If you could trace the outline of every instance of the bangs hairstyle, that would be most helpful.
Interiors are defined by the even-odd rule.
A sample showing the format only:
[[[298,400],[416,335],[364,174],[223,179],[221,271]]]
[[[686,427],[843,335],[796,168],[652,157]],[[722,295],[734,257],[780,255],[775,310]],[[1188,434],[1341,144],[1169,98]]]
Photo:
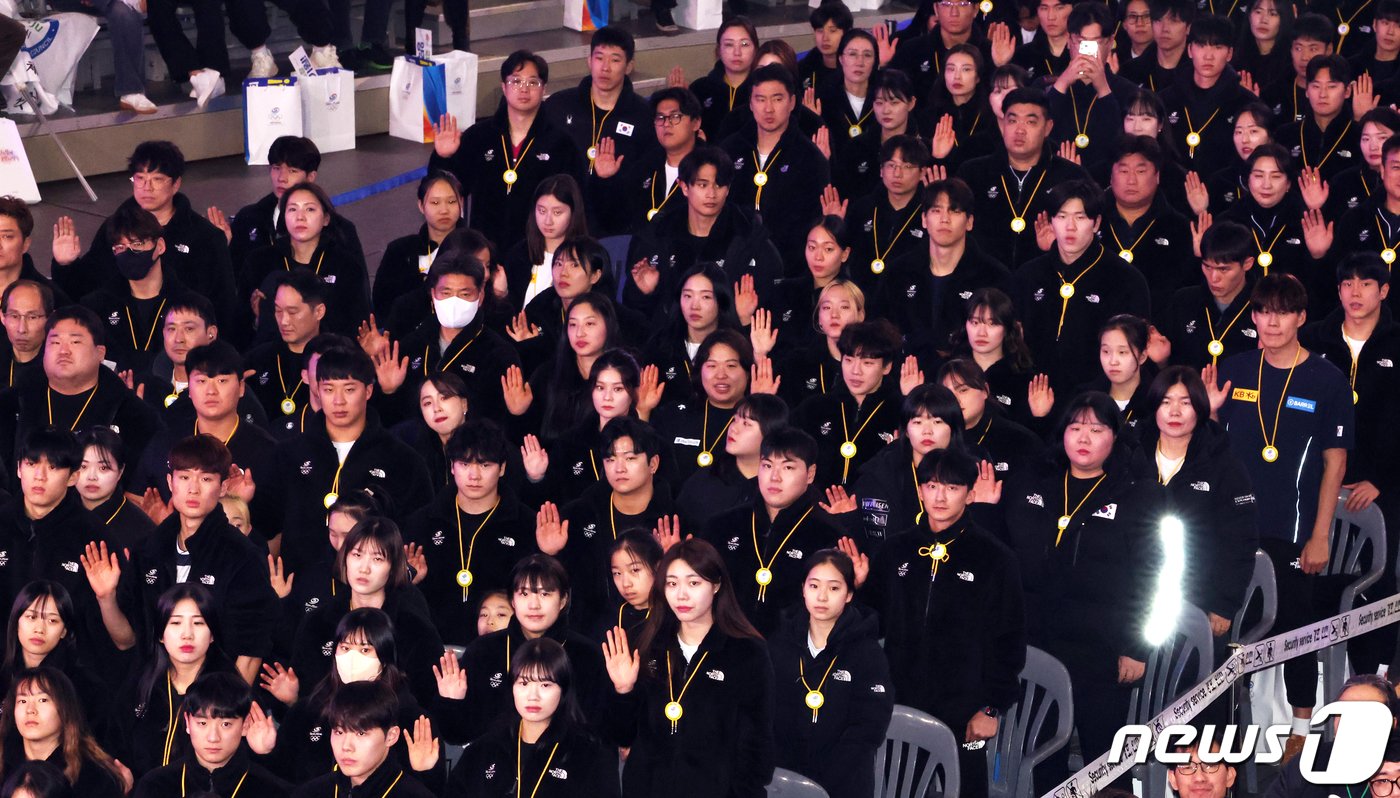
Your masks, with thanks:
[[[1329,46],[1335,46],[1337,41],[1336,25],[1329,20],[1324,14],[1309,12],[1298,16],[1294,22],[1293,35],[1294,42],[1304,40],[1317,42]]]
[[[704,372],[703,365],[710,357],[716,347],[722,345],[728,347],[737,354],[744,374],[749,375],[754,364],[754,355],[748,336],[735,329],[721,328],[707,335],[699,345],[693,363],[698,367],[693,369],[692,378],[693,386],[698,396],[704,396]]]
[[[431,171],[420,180],[416,190],[416,197],[420,203],[424,201],[429,191],[438,183],[446,183],[461,203],[463,196],[463,190],[460,182],[454,174],[444,170],[438,169]]]
[[[824,27],[828,22],[833,23],[843,31],[851,29],[854,25],[853,13],[842,2],[822,2],[817,8],[813,9],[809,15],[809,24],[814,30]]]
[[[212,435],[206,434],[197,434],[183,439],[173,446],[168,457],[168,473],[173,474],[177,471],[192,470],[216,475],[222,481],[229,472],[233,464],[232,456],[226,445]]]
[[[1369,280],[1374,280],[1381,286],[1387,285],[1390,279],[1390,268],[1384,262],[1379,254],[1374,252],[1358,252],[1350,256],[1337,267],[1336,276],[1338,285],[1345,281],[1353,279],[1364,281]]]
[[[1221,221],[1211,225],[1202,236],[1200,245],[1203,260],[1209,260],[1219,264],[1242,264],[1256,255],[1258,251],[1254,244],[1253,238],[1248,228],[1236,222]]]
[[[1141,156],[1146,160],[1160,173],[1164,160],[1164,155],[1161,147],[1155,138],[1144,136],[1128,136],[1124,135],[1114,144],[1110,151],[1111,163],[1115,164],[1131,156]]]
[[[965,422],[960,406],[951,390],[939,383],[927,382],[918,386],[905,397],[902,406],[903,423],[906,425],[918,417],[923,416],[942,420],[952,432],[949,448],[960,447],[963,443],[963,433]]]
[[[157,683],[165,679],[170,665],[169,653],[161,640],[178,605],[187,600],[195,604],[196,610],[210,632],[211,641],[201,673],[233,669],[233,662],[222,649],[223,636],[219,612],[211,592],[204,585],[185,583],[172,586],[158,597],[155,605],[154,624],[151,628],[153,639],[152,654],[148,657],[138,683],[139,717],[144,717],[148,707],[152,707]]]
[[[16,454],[16,463],[47,461],[50,467],[72,471],[80,468],[83,451],[76,436],[69,430],[51,426],[44,426],[35,429],[27,435]]]
[[[549,64],[544,58],[527,49],[520,49],[512,52],[507,56],[500,68],[500,79],[503,84],[512,76],[528,64],[534,66],[542,84],[548,84],[549,74]]]
[[[428,271],[425,282],[430,290],[436,288],[440,281],[450,275],[459,275],[475,282],[479,291],[485,286],[486,276],[486,267],[477,259],[473,253],[459,247],[449,248],[445,245],[439,248],[438,253]],[[533,213],[529,216],[533,220]]]
[[[336,556],[336,573],[343,582],[349,583],[347,568],[348,556],[357,549],[363,548],[366,553],[379,552],[389,563],[389,575],[386,590],[396,590],[408,584],[409,578],[403,540],[397,524],[386,517],[370,517],[357,522],[347,534]]]
[[[106,233],[109,241],[116,242],[123,238],[133,241],[147,241],[152,242],[163,238],[163,228],[153,214],[137,205],[122,203],[106,222]]]
[[[789,423],[790,411],[786,402],[776,395],[764,394],[750,394],[739,401],[735,406],[734,415],[752,420],[758,424],[762,436],[766,439],[773,430],[785,426]]]
[[[871,321],[851,323],[844,328],[837,342],[837,348],[842,356],[862,358],[878,359],[886,364],[893,365],[902,348],[902,341],[898,331],[889,321],[881,319]]]
[[[939,369],[936,375],[936,381],[940,384],[944,384],[950,381],[955,385],[964,385],[976,390],[989,392],[989,386],[985,374],[972,358],[958,357],[945,362]],[[990,401],[989,406],[998,404]]]
[[[1154,378],[1148,389],[1146,396],[1146,406],[1152,408],[1153,412],[1145,419],[1149,429],[1160,434],[1156,419],[1156,409],[1162,405],[1169,390],[1177,384],[1183,385],[1187,392],[1189,402],[1196,416],[1198,429],[1207,423],[1211,413],[1208,394],[1202,378],[1197,370],[1187,366],[1178,365],[1165,368]]]
[[[934,181],[926,185],[922,193],[922,202],[926,209],[933,207],[941,199],[945,197],[950,211],[966,214],[972,214],[975,207],[975,196],[967,183],[960,178],[954,177],[944,180]]]
[[[713,261],[698,261],[683,271],[675,282],[670,304],[666,310],[669,336],[675,339],[682,339],[687,333],[687,325],[684,317],[680,310],[680,301],[687,283],[692,277],[701,276],[710,282],[712,295],[717,306],[717,329],[740,329],[740,323],[735,307],[735,300],[730,282],[722,267]]]
[[[198,371],[207,377],[236,376],[241,383],[243,372],[243,358],[233,346],[223,340],[216,340],[210,343],[193,348],[187,354],[185,363],[187,374],[191,376]]]
[[[358,347],[351,348],[333,347],[321,354],[316,363],[316,378],[318,382],[337,380],[349,380],[362,383],[366,388],[372,387],[376,381],[374,366],[368,355]]]
[[[1116,441],[1119,436],[1124,424],[1121,412],[1116,403],[1108,394],[1100,391],[1085,391],[1071,399],[1056,426],[1054,441],[1063,441],[1064,434],[1070,426],[1077,423],[1090,423],[1101,424],[1109,428]],[[1058,459],[1065,459],[1063,445],[1054,446]]]
[[[1131,115],[1150,116],[1161,122],[1165,122],[1167,114],[1164,104],[1156,93],[1145,89],[1136,89],[1131,95],[1125,106],[1124,115]]]
[[[77,325],[89,334],[94,347],[105,347],[105,335],[101,321],[94,311],[82,305],[69,305],[56,308],[49,314],[45,329],[45,340],[52,334],[58,324],[65,321],[70,321]]]
[[[560,642],[547,637],[541,637],[526,641],[513,655],[509,676],[512,685],[522,680],[529,682],[552,682],[560,688],[560,703],[550,724],[562,720],[569,726],[583,725],[584,720],[573,684],[573,670],[568,656]],[[518,710],[514,710],[509,716],[513,724],[521,722]]]
[[[204,674],[193,683],[185,695],[182,712],[190,717],[204,717],[212,719],[244,719],[250,711],[253,701],[252,691],[248,683],[235,673],[221,672]]]
[[[597,453],[602,460],[612,456],[617,442],[625,437],[631,440],[634,452],[645,455],[648,459],[661,456],[662,439],[651,425],[639,419],[630,417],[620,417],[609,420],[600,433]]]
[[[388,496],[380,496],[373,489],[366,487],[356,489],[339,495],[336,501],[328,509],[327,514],[341,513],[350,518],[352,522],[357,523],[371,516],[385,516],[390,515],[385,505],[390,502]]]
[[[845,583],[848,592],[854,593],[856,586],[856,579],[854,565],[850,557],[843,552],[836,548],[827,548],[816,551],[807,561],[807,566],[805,578],[810,578],[814,569],[821,565],[830,565],[837,570]]]
[[[279,216],[278,227],[280,233],[286,235],[286,208],[292,196],[296,193],[302,192],[311,194],[321,206],[323,213],[332,220],[336,215],[334,205],[330,196],[320,184],[304,181],[287,188],[278,202]],[[332,228],[328,225],[324,230],[323,234],[329,234]]]
[[[755,48],[760,44],[758,32],[753,22],[746,15],[735,15],[723,21],[716,33],[715,42],[715,49],[717,55],[723,35],[731,29],[738,28],[749,37]]]
[[[1104,211],[1104,200],[1102,190],[1090,180],[1072,180],[1058,185],[1051,189],[1048,195],[1052,216],[1062,211],[1066,205],[1075,200],[1080,200],[1086,216],[1092,218],[1102,218]]]
[[[142,142],[136,146],[128,160],[127,170],[129,177],[141,172],[157,172],[174,180],[182,178],[185,168],[185,158],[179,147],[171,141],[156,140]]]
[[[481,418],[468,420],[452,433],[447,443],[445,452],[448,463],[503,465],[508,462],[509,444],[505,433],[499,425],[490,419]]]
[[[818,447],[812,436],[802,429],[792,426],[786,426],[774,430],[763,438],[760,451],[761,459],[787,458],[799,461],[807,467],[815,466],[818,455]]]
[[[1051,118],[1051,110],[1049,101],[1044,92],[1039,89],[1023,87],[1014,90],[1006,94],[1002,102],[1003,114],[1007,114],[1014,105],[1030,105],[1038,109],[1042,116],[1047,120]]]
[[[1136,356],[1141,355],[1146,349],[1150,332],[1148,322],[1141,318],[1131,314],[1116,314],[1108,319],[1100,330],[1099,337],[1101,343],[1104,336],[1112,331],[1117,331],[1123,334],[1132,353]]]
[[[268,164],[273,165],[283,165],[308,173],[318,171],[321,161],[321,155],[315,143],[308,138],[295,136],[281,136],[274,140],[268,151]]]
[[[98,462],[103,466],[120,471],[124,470],[128,463],[126,444],[121,435],[104,426],[90,428],[79,437],[79,446],[84,458],[89,447],[96,450]]]
[[[825,333],[821,328],[819,321],[822,303],[826,300],[828,293],[843,289],[849,293],[857,310],[864,316],[866,305],[866,296],[863,290],[853,281],[846,277],[837,277],[820,291],[813,308],[812,323],[813,329],[824,337]]]
[[[1335,54],[1317,56],[1310,60],[1306,68],[1305,75],[1308,82],[1316,81],[1320,73],[1325,69],[1328,73],[1331,82],[1350,83],[1354,75],[1354,71],[1348,61],[1342,56]]]
[[[760,44],[756,52],[756,63],[767,56],[777,59],[776,63],[771,63],[764,66],[780,66],[794,78],[794,87],[800,83],[798,76],[798,61],[796,51],[785,41],[781,39],[769,39]]]
[[[1361,119],[1359,125],[1364,128],[1365,124],[1373,124],[1385,128],[1393,133],[1400,130],[1400,113],[1389,107],[1377,107],[1366,113]],[[1400,5],[1400,0],[1395,1]],[[1394,21],[1400,22],[1400,18]]]
[[[917,100],[911,79],[904,71],[894,68],[889,68],[878,72],[872,80],[870,88],[871,95],[877,98],[883,95],[888,99],[910,102]],[[828,5],[844,5],[839,3],[828,3]]]
[[[1376,7],[1374,18],[1378,21],[1382,20],[1396,22],[1400,22],[1400,0],[1380,0]],[[1254,0],[1259,3],[1262,0]]]
[[[1307,290],[1298,278],[1290,274],[1277,271],[1258,280],[1255,285],[1250,299],[1254,312],[1289,313],[1302,313],[1306,311],[1308,303]]]
[[[382,684],[395,694],[407,681],[398,667],[394,625],[390,618],[382,609],[364,607],[349,611],[336,626],[334,638],[336,648],[342,643],[366,644],[372,647],[381,665],[381,674],[372,681],[347,684],[341,681],[338,670],[333,666],[308,700],[312,708],[324,708],[337,695],[352,685],[363,684]]]
[[[676,636],[679,629],[679,621],[666,599],[665,590],[669,568],[673,563],[682,562],[704,580],[717,587],[712,606],[714,627],[729,637],[752,639],[761,639],[761,635],[745,616],[734,595],[732,580],[720,555],[710,543],[698,538],[687,538],[668,549],[657,567],[649,606],[665,610],[651,612],[644,623],[635,646],[640,653],[643,662],[664,657],[665,646]],[[644,679],[649,672],[643,668]]]
[[[881,144],[879,158],[882,165],[894,160],[897,156],[902,157],[905,162],[918,166],[921,170],[929,165],[932,161],[932,157],[927,146],[916,136],[906,134],[893,137]]]
[[[931,483],[945,485],[960,486],[971,489],[978,477],[978,464],[972,457],[960,448],[950,447],[946,449],[932,451],[924,456],[916,470],[916,475],[920,485]]]
[[[0,217],[7,217],[13,219],[18,227],[22,239],[27,239],[31,237],[34,227],[34,219],[28,204],[23,200],[17,197],[9,195],[0,196]]]
[[[9,773],[0,789],[0,797],[9,798],[23,794],[27,798],[72,798],[74,794],[71,783],[64,771],[44,760],[26,760],[5,768]]]
[[[445,398],[460,398],[467,402],[469,398],[464,381],[457,374],[449,372],[438,372],[425,379],[424,385],[430,384]]]
[[[675,101],[678,107],[677,111],[691,120],[699,119],[704,111],[698,98],[687,87],[667,87],[652,94],[649,101],[650,108],[653,115],[659,113],[659,107],[662,102],[668,100]]]
[[[23,652],[18,642],[18,623],[31,606],[41,601],[52,606],[59,616],[67,633],[60,640],[55,651],[61,651],[70,656],[76,652],[76,640],[79,620],[70,594],[61,584],[50,580],[40,579],[28,583],[19,590],[12,605],[8,622],[4,651],[4,667],[9,673],[24,668]]]
[[[635,416],[638,398],[641,368],[635,358],[627,351],[620,349],[609,349],[600,354],[590,369],[588,380],[589,391],[600,379],[603,371],[610,369],[617,372],[625,392],[629,398],[629,416]],[[596,415],[596,409],[592,409],[591,401],[589,406],[593,415]]]
[[[722,188],[732,185],[735,173],[733,161],[724,151],[714,145],[698,145],[684,157],[678,167],[678,180],[692,187],[699,176],[699,171],[707,165],[715,169],[715,183]]]
[[[558,592],[566,601],[571,593],[570,578],[567,570],[557,558],[541,553],[534,553],[517,562],[510,573],[511,597],[523,590],[545,590]]]
[[[988,81],[989,90],[1006,89],[1016,89],[1023,88],[1029,85],[1031,79],[1027,70],[1020,66],[1010,62],[994,69]]]
[[[566,239],[584,237],[588,235],[587,220],[582,192],[576,180],[570,174],[556,174],[543,179],[536,189],[530,212],[526,215],[525,234],[527,247],[532,263],[542,263],[545,251],[545,239],[538,226],[534,208],[542,198],[551,197],[570,209],[570,220],[564,235]]]
[[[120,777],[113,759],[100,747],[89,731],[76,689],[68,677],[58,668],[41,666],[22,670],[15,675],[4,700],[4,751],[13,753],[22,761],[16,711],[17,697],[43,693],[47,695],[57,714],[60,724],[58,749],[64,764],[63,772],[70,782],[76,783],[80,774],[89,763],[105,771],[108,776],[120,783]],[[15,764],[0,762],[0,766]]]
[[[344,684],[330,697],[322,716],[330,729],[362,733],[379,730],[386,733],[399,725],[400,702],[394,690],[377,680]]]
[[[1277,143],[1270,141],[1254,149],[1246,160],[1246,172],[1252,170],[1260,160],[1267,158],[1273,159],[1280,171],[1287,175],[1291,175],[1293,163],[1289,151]]]
[[[650,570],[654,571],[664,554],[664,550],[652,534],[643,529],[634,529],[622,533],[610,546],[608,550],[608,559],[619,552],[626,552],[631,559],[643,564]]]
[[[1238,124],[1241,117],[1249,116],[1254,124],[1266,130],[1272,141],[1272,133],[1275,117],[1273,110],[1266,104],[1258,100],[1252,100],[1241,107],[1236,116],[1236,124]]]
[[[281,288],[285,287],[297,293],[305,304],[309,306],[323,305],[327,304],[327,289],[325,285],[311,270],[301,266],[297,266],[288,271],[276,274],[271,283],[271,287],[273,292],[270,298],[275,301],[277,294]]]
[[[1188,35],[1188,45],[1233,47],[1235,40],[1234,28],[1229,20],[1221,16],[1213,14],[1206,14],[1198,17],[1191,25]]]

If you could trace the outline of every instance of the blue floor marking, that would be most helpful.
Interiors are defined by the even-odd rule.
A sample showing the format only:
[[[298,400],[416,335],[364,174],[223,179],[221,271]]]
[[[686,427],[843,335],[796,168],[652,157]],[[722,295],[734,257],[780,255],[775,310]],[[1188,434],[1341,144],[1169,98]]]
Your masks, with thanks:
[[[338,207],[360,201],[380,193],[391,190],[402,185],[420,180],[427,174],[427,167],[425,166],[364,186],[336,195],[332,197],[332,205]]]

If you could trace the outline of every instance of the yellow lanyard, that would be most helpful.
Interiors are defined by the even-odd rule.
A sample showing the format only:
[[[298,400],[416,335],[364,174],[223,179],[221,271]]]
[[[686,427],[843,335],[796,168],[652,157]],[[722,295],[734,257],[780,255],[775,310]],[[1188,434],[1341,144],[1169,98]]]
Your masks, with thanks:
[[[925,508],[919,488],[916,468],[911,460],[911,474],[915,493],[920,509],[915,518],[916,523],[920,522],[925,512]]]
[[[511,157],[511,150],[503,133],[500,138],[501,142],[503,159],[507,168],[502,174],[502,180],[506,184],[507,194],[509,195],[518,179],[518,169],[523,164],[525,157],[533,143],[533,138],[526,142],[519,156],[512,164]]]
[[[344,461],[339,461],[334,475],[332,485],[329,492],[323,497],[323,501],[324,507],[328,510],[339,499],[339,482],[344,465]],[[337,459],[339,460],[339,453],[336,451]],[[348,461],[348,453],[346,458]]]
[[[812,710],[812,722],[816,723],[818,719],[818,711],[824,704],[824,695],[820,691],[833,668],[837,657],[833,657],[816,688],[812,688],[805,679],[805,667],[803,657],[799,656],[799,677],[802,684],[807,690],[804,700],[805,705]]]
[[[973,122],[966,135],[969,139],[974,135],[982,116],[982,112],[980,109],[975,117]],[[955,146],[958,144],[955,135]]]
[[[123,496],[122,500],[118,507],[104,522],[104,526],[110,525],[110,524],[120,513],[122,509],[126,506],[127,500],[125,496]],[[1354,365],[1353,370],[1354,372]],[[1354,378],[1353,383],[1354,385]]]
[[[445,363],[441,365],[436,369],[437,373],[442,373],[447,371],[455,362],[475,341],[479,336],[484,328],[483,324],[467,343]],[[429,376],[428,357],[431,348],[431,344],[425,348],[423,362],[424,376]]]
[[[739,87],[733,85],[729,83],[727,77],[725,80],[725,84],[728,90],[728,102],[727,111],[733,111],[737,91]]]
[[[1212,365],[1216,364],[1218,358],[1224,351],[1223,339],[1245,311],[1250,308],[1251,303],[1247,301],[1221,332],[1218,337],[1214,332],[1211,308],[1206,308],[1206,320],[1211,340],[1208,344],[1207,349],[1212,358]]]
[[[873,112],[873,107],[872,110],[868,111],[857,120],[852,120],[849,114],[845,115],[846,121],[849,123],[848,134],[850,138],[854,138],[860,135],[863,131],[863,123],[869,119]]]
[[[489,521],[500,504],[499,498],[472,535],[464,555],[463,548],[461,517],[461,510],[454,497],[453,503],[457,529],[460,569],[456,575],[456,581],[462,591],[462,601],[466,603],[468,596],[468,590],[473,582],[473,576],[470,569],[471,562],[474,551],[474,544],[478,535]]]
[[[758,601],[762,602],[766,601],[766,588],[771,582],[773,577],[772,568],[777,558],[788,541],[815,508],[809,507],[774,549],[766,564],[759,544],[756,528],[756,511],[751,514],[751,525],[752,537],[759,567],[755,573],[755,579],[758,585]]]
[[[1194,158],[1195,149],[1201,144],[1201,134],[1214,121],[1220,110],[1219,106],[1199,129],[1195,128],[1191,120],[1189,109],[1183,106],[1183,111],[1186,118],[1188,129],[1188,133],[1186,137],[1186,142],[1188,146],[1188,157]]]
[[[168,671],[167,673],[167,689],[168,709],[167,732],[162,755],[161,766],[169,765],[176,732],[173,684]]]
[[[1062,301],[1061,310],[1057,327],[1056,341],[1060,339],[1069,301],[1076,294],[1075,286],[1079,280],[1101,260],[1105,250],[1101,246],[1100,251],[1094,261],[1071,280],[1066,281],[1062,273],[1056,272],[1062,282],[1058,292]]]
[[[230,433],[223,441],[224,445],[227,446],[237,431],[241,422],[241,417],[236,416],[234,428]],[[193,435],[200,435],[198,418],[195,420]]]
[[[381,798],[386,798],[402,778],[404,772],[401,769],[400,771],[393,781],[381,796]],[[333,793],[334,798],[338,798],[338,793],[339,785],[337,784]]]
[[[1337,29],[1339,36],[1336,46],[1336,52],[1340,52],[1344,42],[1351,30],[1351,24],[1367,7],[1371,5],[1372,0],[1366,0],[1351,16],[1344,19],[1339,8],[1335,9],[1337,15],[1338,21]]]
[[[1385,233],[1382,231],[1381,226],[1382,217],[1378,210],[1375,217],[1377,230],[1382,244],[1381,257],[1389,269],[1396,259],[1396,249],[1388,243]]]
[[[1280,226],[1278,231],[1270,242],[1267,250],[1263,245],[1254,227],[1250,228],[1254,240],[1259,250],[1259,254],[1256,258],[1256,262],[1263,268],[1264,274],[1267,277],[1269,273],[1268,269],[1273,262],[1272,249],[1288,226],[1285,224]]]
[[[1074,140],[1075,147],[1079,149],[1086,149],[1090,142],[1087,132],[1087,126],[1091,116],[1093,108],[1098,98],[1097,93],[1091,101],[1086,111],[1082,124],[1080,121],[1077,108],[1077,104],[1072,85],[1068,91],[1072,104],[1076,133]]]
[[[1134,251],[1155,224],[1155,218],[1130,246],[1124,247],[1112,224],[1110,222],[1110,231],[1116,244],[1119,246],[1120,250],[1118,256],[1131,265],[1134,259]]]
[[[1262,458],[1270,464],[1278,459],[1279,453],[1275,445],[1282,408],[1285,403],[1288,387],[1301,355],[1302,349],[1301,345],[1297,345],[1293,361],[1288,372],[1277,404],[1272,434],[1266,429],[1262,412],[1262,380],[1265,357],[1264,352],[1260,350],[1260,357],[1255,404],[1260,424],[1261,432],[1265,445],[1262,451]]]
[[[281,407],[283,413],[289,415],[294,412],[296,408],[294,397],[304,383],[304,379],[299,379],[296,385],[291,392],[287,391],[279,352],[276,356],[276,366],[279,379],[279,385],[284,396]]]
[[[936,575],[940,564],[948,561],[950,557],[948,549],[951,544],[951,540],[948,544],[936,542],[928,546],[921,547],[917,550],[917,554],[921,557],[928,557],[931,561],[931,581],[936,580]]]
[[[712,451],[724,437],[727,430],[732,423],[733,416],[728,420],[712,442],[709,442],[707,433],[708,425],[708,411],[711,405],[707,398],[704,406],[702,425],[702,435],[700,441],[702,450],[697,456],[697,464],[702,468],[710,466],[713,462]]]
[[[97,389],[96,384],[91,390],[87,399],[80,410],[78,415],[70,426],[70,431],[75,431],[78,425],[93,399]],[[52,393],[52,388],[46,388],[46,394],[48,417],[48,423],[53,426]]]
[[[768,182],[768,171],[772,168],[781,152],[781,148],[773,152],[760,170],[759,166],[761,162],[757,150],[753,151],[755,173],[752,179],[756,189],[754,204],[755,210],[761,210],[761,200],[763,188]]]
[[[981,434],[978,439],[977,444],[981,445],[989,432],[994,420],[991,416],[988,416],[987,425]]]
[[[1348,119],[1343,130],[1327,153],[1316,165],[1318,169],[1329,159],[1336,150],[1349,131],[1352,124],[1352,120]],[[1301,158],[1305,167],[1311,167],[1307,160],[1306,147],[1304,140],[1304,130],[1306,125],[1300,125],[1299,135],[1300,143],[1300,152]],[[1320,131],[1320,135],[1325,136],[1325,132]]]
[[[323,250],[320,254],[313,272],[318,276],[324,260],[325,251]],[[284,271],[291,271],[291,265],[288,258],[284,257]]]
[[[618,612],[618,622],[617,624],[620,628],[623,624],[623,616],[625,609],[629,606],[627,602],[624,601],[619,607]],[[650,608],[648,608],[644,616],[644,620],[649,619],[650,615]]]
[[[843,460],[842,484],[844,484],[848,476],[850,462],[857,453],[856,440],[873,418],[881,410],[885,400],[881,400],[859,426],[853,436],[849,433],[844,400],[840,405],[841,416],[844,441],[840,446],[839,452]]]
[[[589,458],[595,482],[596,482],[600,479],[593,451],[590,448],[589,454]]]
[[[679,186],[680,181],[676,180],[666,194],[660,204],[657,204],[655,200],[655,187],[659,179],[664,179],[664,171],[653,173],[650,189],[650,194],[651,206],[647,214],[647,220],[650,221],[665,205],[677,190]]]
[[[1068,510],[1068,485],[1069,473],[1067,469],[1064,476],[1064,514],[1057,519],[1057,535],[1055,541],[1056,547],[1060,544],[1063,533],[1069,527],[1073,517],[1084,505],[1107,476],[1106,470],[1099,478],[1075,507],[1073,511]]]
[[[1048,170],[1043,170],[1040,177],[1021,211],[1018,213],[1013,203],[1004,175],[1000,178],[1004,194],[1012,214],[1010,225],[1012,231],[1018,234],[1025,230],[1027,226],[1025,217],[1028,212],[1036,194],[1043,181]]]
[[[162,298],[152,321],[150,330],[146,339],[144,346],[138,344],[134,327],[133,316],[130,306],[125,306],[126,315],[133,348],[142,351],[149,351],[152,340],[155,332],[160,323],[161,313],[167,302],[167,298]]]
[[[911,213],[903,225],[895,235],[882,253],[878,243],[878,206],[872,212],[872,241],[875,258],[871,263],[871,271],[876,274],[883,273],[885,266],[885,259],[891,253],[898,241],[916,218],[921,214],[922,208],[920,203]]]
[[[249,771],[245,770],[236,785],[234,791],[230,794],[229,798],[236,798],[240,790],[248,775]],[[181,798],[183,798],[187,795],[186,778],[187,765],[182,765],[181,776]]]
[[[590,98],[591,128],[591,141],[587,153],[589,160],[589,173],[592,174],[594,163],[598,154],[598,146],[603,128],[614,109],[610,109],[605,113],[601,122],[597,118],[596,112],[597,107]]]
[[[519,727],[517,739],[517,772],[515,796],[523,796],[522,787],[522,753],[523,719]],[[531,793],[530,798],[535,798],[544,777],[548,772],[553,758],[556,753],[560,743],[556,742],[550,752]]]
[[[671,733],[676,734],[679,719],[683,716],[683,708],[680,702],[683,698],[694,677],[700,670],[709,651],[703,653],[689,676],[685,681],[679,695],[675,694],[672,669],[669,650],[666,655],[668,675],[668,693],[670,700],[664,709],[664,715],[671,723]]]
[[[1371,197],[1372,193],[1366,176],[1366,170],[1370,167],[1364,167],[1360,173],[1360,178],[1367,197]]]

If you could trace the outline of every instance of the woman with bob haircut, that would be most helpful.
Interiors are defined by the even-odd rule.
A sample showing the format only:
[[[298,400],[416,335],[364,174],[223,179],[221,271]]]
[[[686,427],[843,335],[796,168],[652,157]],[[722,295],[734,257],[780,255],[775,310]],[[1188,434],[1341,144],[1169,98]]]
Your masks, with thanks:
[[[8,781],[14,772],[27,762],[45,762],[59,769],[73,787],[74,794],[83,798],[121,798],[131,786],[132,773],[111,757],[90,733],[73,686],[61,672],[50,668],[40,667],[19,672],[6,692],[3,719],[0,723],[0,777]]]
[[[515,654],[509,675],[514,710],[501,716],[486,733],[472,742],[453,769],[444,798],[527,796],[538,798],[617,798],[620,794],[616,748],[605,746],[588,733],[579,709],[570,658],[557,640],[538,638],[525,642]]]
[[[614,628],[602,648],[614,690],[605,719],[612,742],[631,749],[623,771],[624,794],[641,798],[671,796],[681,784],[691,798],[762,796],[774,770],[775,748],[773,726],[774,675],[766,644],[741,611],[720,555],[708,542],[692,538],[673,545],[662,558],[651,602],[654,609],[633,646],[625,630]]]
[[[109,689],[83,659],[77,644],[80,622],[69,594],[60,584],[47,580],[35,580],[19,590],[12,605],[5,638],[3,668],[0,672],[0,689],[7,688],[17,672],[42,666],[61,671],[73,683],[86,717],[95,721],[105,718],[110,700]]]

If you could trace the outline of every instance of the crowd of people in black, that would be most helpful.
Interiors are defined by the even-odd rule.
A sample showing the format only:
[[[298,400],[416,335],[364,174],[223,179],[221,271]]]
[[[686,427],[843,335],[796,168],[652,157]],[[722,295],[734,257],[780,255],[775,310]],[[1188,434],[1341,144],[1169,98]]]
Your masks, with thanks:
[[[1275,566],[1281,632],[1335,612],[1336,585],[1326,576],[1331,521],[1340,506],[1396,517],[1400,338],[1388,287],[1400,221],[1400,115],[1386,104],[1400,47],[1400,0],[1300,9],[1269,0],[1204,11],[1189,0],[1015,6],[938,0],[901,32],[859,30],[840,3],[813,10],[814,49],[803,58],[735,16],[718,31],[714,71],[642,98],[632,90],[633,38],[611,26],[593,34],[588,78],[545,99],[550,65],[525,50],[504,60],[500,109],[466,130],[444,116],[417,196],[423,226],[389,244],[372,280],[356,228],[317,182],[321,156],[309,140],[283,137],[271,147],[270,194],[233,214],[193,208],[181,190],[186,162],[173,142],[146,141],[129,158],[133,195],[85,242],[67,217],[55,224],[49,277],[30,258],[33,218],[21,200],[0,198],[1,435],[7,500],[0,508],[0,601],[11,608],[3,652],[2,795],[114,795],[760,796],[777,766],[814,778],[833,796],[872,796],[875,758],[896,703],[932,714],[957,736],[963,795],[987,793],[987,742],[999,735],[1030,645],[1050,653],[1070,674],[1079,751],[1087,762],[1108,749],[1151,654],[1185,610],[1205,612],[1223,660],[1260,548]],[[1305,657],[1284,665],[1297,752],[1315,706],[1316,666]],[[1390,666],[1397,634],[1386,628],[1349,641],[1358,674]],[[1070,774],[1067,748],[1036,768],[1038,791]],[[1276,795],[1304,795],[1301,779],[1279,779]],[[1172,779],[1225,776],[1188,764]],[[445,745],[468,745],[450,768]]]

